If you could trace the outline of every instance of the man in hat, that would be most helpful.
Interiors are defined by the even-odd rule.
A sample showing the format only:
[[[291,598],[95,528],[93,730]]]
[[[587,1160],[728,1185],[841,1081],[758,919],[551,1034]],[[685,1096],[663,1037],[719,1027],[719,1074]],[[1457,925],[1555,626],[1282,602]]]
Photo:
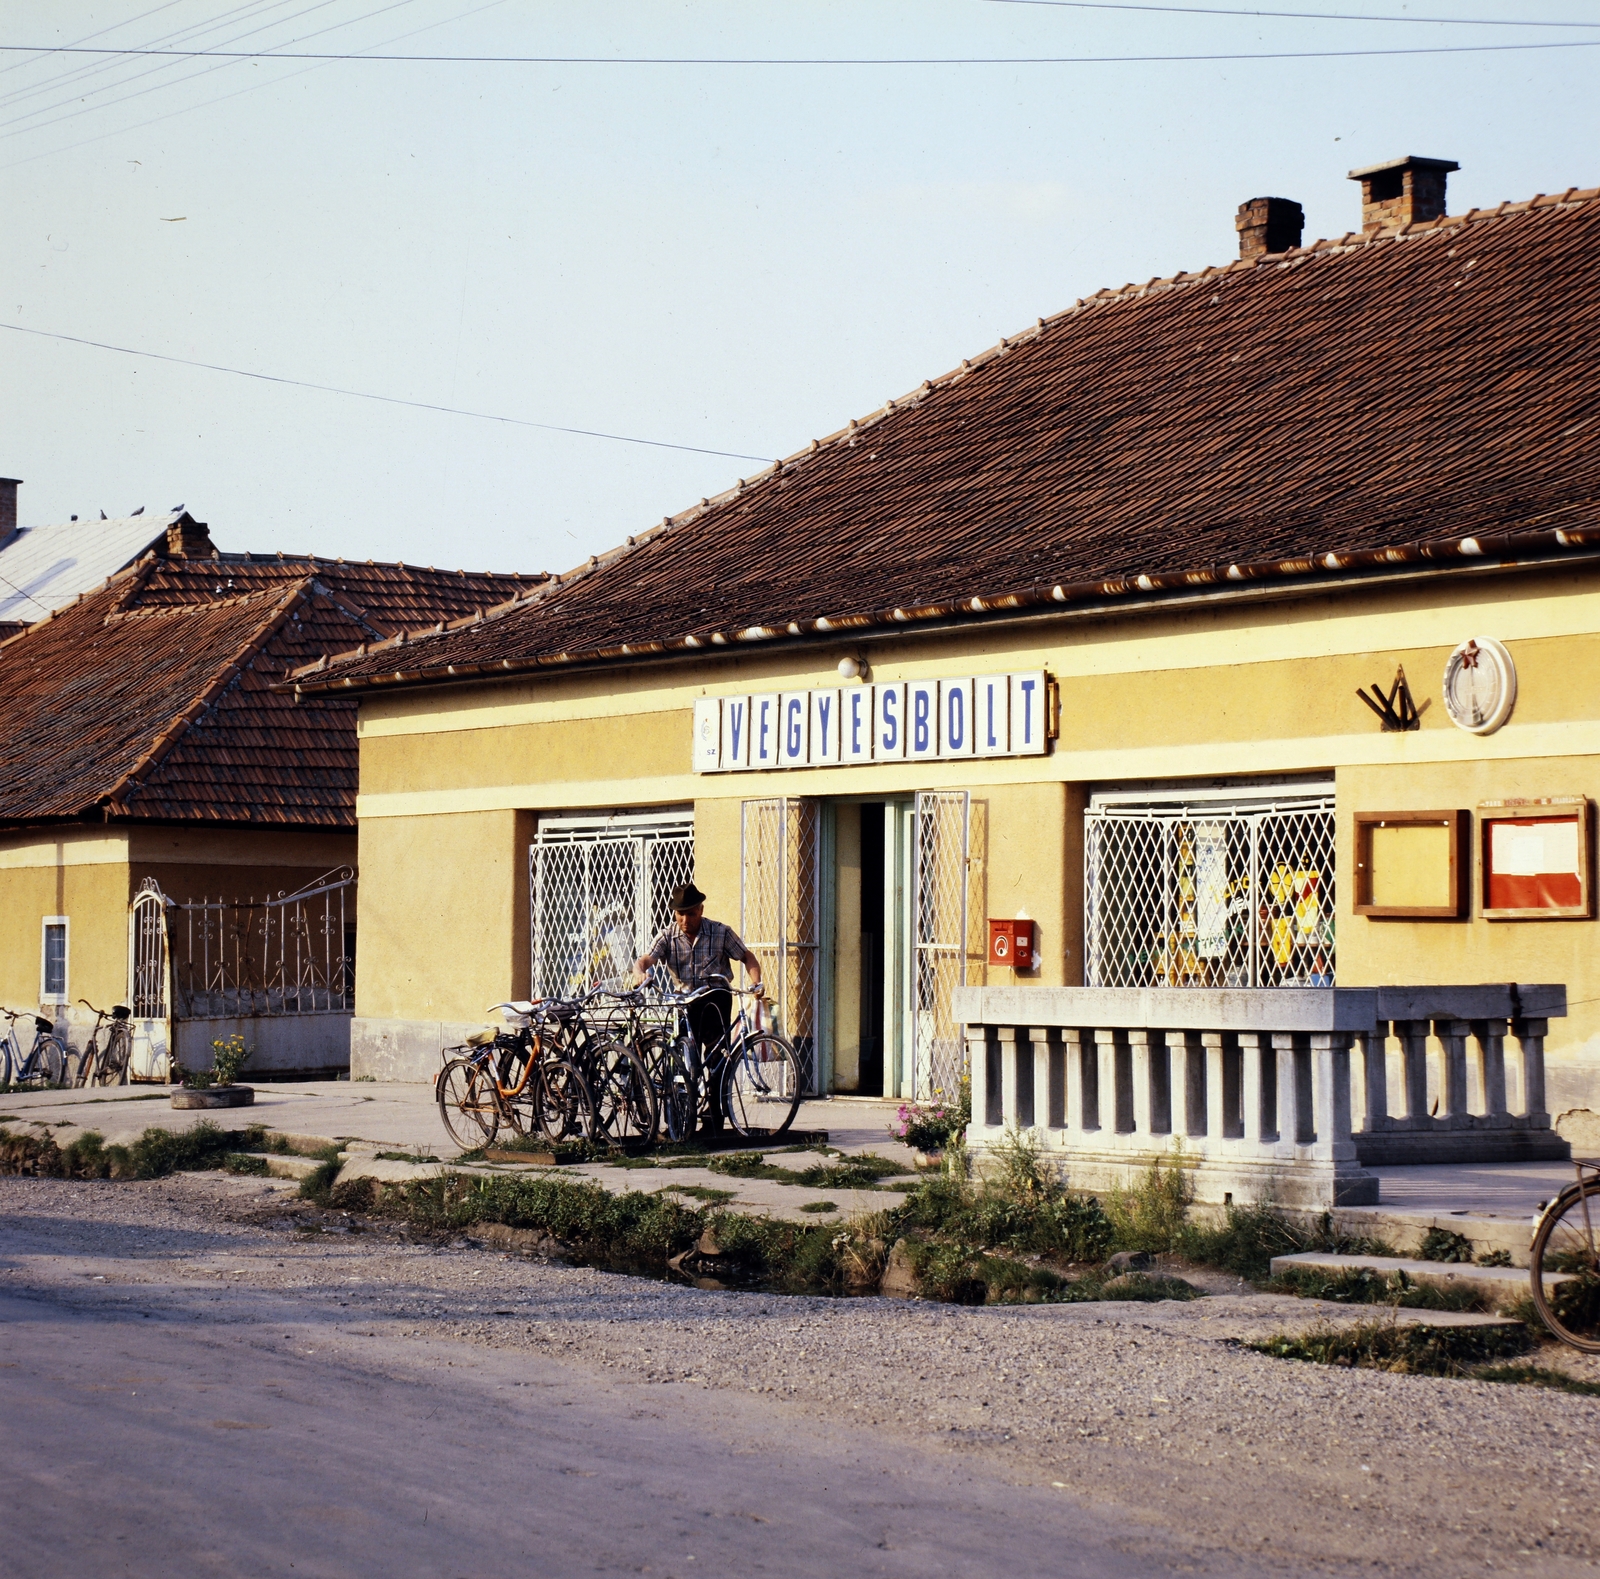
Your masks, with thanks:
[[[654,963],[664,965],[676,980],[689,989],[710,985],[716,988],[688,1007],[688,1022],[708,1071],[715,1071],[726,1052],[725,1042],[732,1015],[732,961],[743,962],[751,979],[753,992],[763,995],[761,963],[727,924],[704,917],[705,896],[691,881],[674,888],[670,900],[674,921],[636,962],[635,983],[641,982]],[[707,1128],[720,1129],[724,1120],[720,1107],[714,1105]]]

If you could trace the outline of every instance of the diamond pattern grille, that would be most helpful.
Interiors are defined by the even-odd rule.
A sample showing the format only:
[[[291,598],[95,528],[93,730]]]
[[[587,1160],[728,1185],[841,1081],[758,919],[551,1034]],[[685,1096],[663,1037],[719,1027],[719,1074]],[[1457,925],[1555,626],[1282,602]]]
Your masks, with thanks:
[[[984,865],[983,857],[986,802],[974,802],[966,792],[920,792],[917,798],[914,853],[913,1040],[911,1083],[913,1100],[927,1101],[939,1094],[953,1100],[967,1067],[962,1029],[951,1014],[951,998],[954,987],[982,981],[986,958]]]
[[[778,798],[743,802],[742,813],[741,938],[759,959],[779,1028],[792,1042],[801,1061],[803,1088],[808,1095],[817,1093],[817,1026],[820,989],[820,883],[819,878],[820,804],[816,799]]]
[[[598,985],[625,986],[639,955],[669,923],[671,890],[693,876],[694,850],[692,815],[598,826],[553,821],[542,825],[530,852],[532,979],[536,996],[561,996]]]
[[[1333,986],[1335,977],[1335,817],[1331,796],[1261,805],[1093,806],[1086,814],[1086,915],[1088,984],[1099,986]]]

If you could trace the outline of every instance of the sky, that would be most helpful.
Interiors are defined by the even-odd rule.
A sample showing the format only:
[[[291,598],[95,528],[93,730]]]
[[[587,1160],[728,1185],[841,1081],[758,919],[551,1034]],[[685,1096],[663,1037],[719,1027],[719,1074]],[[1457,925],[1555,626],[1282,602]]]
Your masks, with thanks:
[[[1359,193],[1347,170],[1408,153],[1455,159],[1450,212],[1600,183],[1600,4],[1590,0],[1273,0],[1298,16],[1226,15],[1223,0],[1188,10],[982,0],[566,0],[6,0],[0,26],[0,472],[20,478],[23,525],[185,505],[223,547],[527,572],[566,569],[1095,290],[1227,262],[1237,254],[1236,207],[1259,194],[1299,200],[1309,240],[1359,228]],[[347,54],[335,61],[64,54],[66,48]],[[478,62],[373,60],[393,54],[501,58]],[[1108,56],[1259,57],[1113,61]]]

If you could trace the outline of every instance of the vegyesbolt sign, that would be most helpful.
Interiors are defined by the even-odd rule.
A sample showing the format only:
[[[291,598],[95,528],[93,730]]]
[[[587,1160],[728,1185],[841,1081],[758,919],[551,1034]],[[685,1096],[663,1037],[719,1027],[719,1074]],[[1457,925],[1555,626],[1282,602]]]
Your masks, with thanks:
[[[1048,739],[1046,676],[1042,670],[1024,673],[699,699],[694,706],[693,768],[696,773],[861,765],[875,762],[1043,755]]]

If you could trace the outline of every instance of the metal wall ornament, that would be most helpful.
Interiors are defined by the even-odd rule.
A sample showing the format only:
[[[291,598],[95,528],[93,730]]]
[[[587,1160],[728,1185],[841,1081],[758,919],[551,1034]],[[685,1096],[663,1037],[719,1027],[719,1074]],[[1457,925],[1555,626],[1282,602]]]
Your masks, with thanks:
[[[1517,682],[1515,666],[1507,647],[1493,638],[1477,637],[1460,644],[1450,655],[1444,670],[1443,697],[1451,721],[1465,731],[1480,735],[1492,734],[1508,720],[1516,702]]]

